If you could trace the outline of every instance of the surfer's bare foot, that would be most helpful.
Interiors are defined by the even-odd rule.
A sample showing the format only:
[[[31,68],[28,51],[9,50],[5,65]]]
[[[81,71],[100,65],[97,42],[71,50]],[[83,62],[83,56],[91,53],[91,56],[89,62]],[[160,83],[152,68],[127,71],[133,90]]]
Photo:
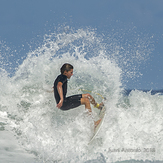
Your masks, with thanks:
[[[95,129],[101,121],[101,119],[100,119],[94,122]]]

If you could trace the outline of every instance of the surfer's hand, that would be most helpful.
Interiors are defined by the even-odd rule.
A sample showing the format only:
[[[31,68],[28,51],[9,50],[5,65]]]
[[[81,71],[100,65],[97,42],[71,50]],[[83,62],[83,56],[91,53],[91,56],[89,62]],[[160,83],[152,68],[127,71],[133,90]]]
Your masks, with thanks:
[[[58,109],[62,107],[63,103],[63,99],[62,101],[61,99],[57,105]]]

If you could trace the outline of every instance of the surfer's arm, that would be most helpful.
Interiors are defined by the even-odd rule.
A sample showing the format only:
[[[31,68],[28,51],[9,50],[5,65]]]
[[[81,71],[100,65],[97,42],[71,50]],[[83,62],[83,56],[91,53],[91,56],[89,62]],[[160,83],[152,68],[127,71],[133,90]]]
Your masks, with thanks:
[[[60,97],[60,100],[58,104],[57,105],[58,108],[61,108],[63,103],[64,98],[63,97],[63,93],[62,84],[63,86],[62,82],[58,82],[57,87],[58,92]]]

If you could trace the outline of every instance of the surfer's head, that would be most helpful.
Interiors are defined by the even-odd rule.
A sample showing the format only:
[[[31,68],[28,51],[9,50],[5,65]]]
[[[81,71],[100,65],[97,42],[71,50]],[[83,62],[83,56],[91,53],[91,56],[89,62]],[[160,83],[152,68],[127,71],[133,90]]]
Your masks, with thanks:
[[[61,74],[66,75],[69,80],[70,78],[73,74],[73,66],[71,64],[67,63],[66,63],[61,67],[60,72],[61,70]]]

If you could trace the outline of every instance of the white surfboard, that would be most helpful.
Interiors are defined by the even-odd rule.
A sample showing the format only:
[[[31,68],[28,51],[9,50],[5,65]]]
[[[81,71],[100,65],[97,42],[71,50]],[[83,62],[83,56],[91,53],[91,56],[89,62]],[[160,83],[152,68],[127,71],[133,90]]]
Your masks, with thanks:
[[[106,113],[105,114],[106,109],[105,111],[105,107],[104,105],[100,112],[99,117],[101,120],[99,124],[98,124],[94,130],[93,136],[91,138],[89,144],[91,143],[99,132],[102,125],[104,121]]]

